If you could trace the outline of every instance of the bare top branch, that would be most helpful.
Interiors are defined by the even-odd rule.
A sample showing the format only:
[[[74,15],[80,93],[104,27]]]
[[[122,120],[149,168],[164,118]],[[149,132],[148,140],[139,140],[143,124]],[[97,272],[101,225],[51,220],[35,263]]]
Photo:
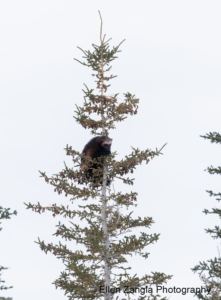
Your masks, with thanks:
[[[100,34],[100,38],[101,44],[103,44],[102,37],[102,27],[103,23],[100,11],[98,11],[100,16],[101,21]]]

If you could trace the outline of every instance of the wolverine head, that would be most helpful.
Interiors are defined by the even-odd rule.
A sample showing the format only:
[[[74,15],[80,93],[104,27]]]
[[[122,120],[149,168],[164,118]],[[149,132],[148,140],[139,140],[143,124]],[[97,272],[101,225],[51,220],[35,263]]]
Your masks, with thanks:
[[[108,137],[102,137],[100,143],[101,141],[101,145],[106,151],[110,151],[111,145],[112,143],[112,139]]]

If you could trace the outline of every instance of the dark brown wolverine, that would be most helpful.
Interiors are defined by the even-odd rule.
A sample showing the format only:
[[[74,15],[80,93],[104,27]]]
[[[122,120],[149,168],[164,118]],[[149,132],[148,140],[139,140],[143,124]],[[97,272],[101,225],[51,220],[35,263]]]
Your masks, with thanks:
[[[112,139],[106,136],[98,136],[93,138],[85,145],[85,146],[82,153],[84,153],[86,157],[87,156],[93,159],[98,159],[102,156],[107,156],[111,154],[111,149]],[[99,177],[95,178],[94,174],[93,173],[93,169],[97,169],[98,168],[100,164],[98,163],[93,163],[88,169],[86,172],[87,178],[92,180],[95,183],[101,183],[102,180]],[[84,158],[81,159],[82,166],[82,170],[85,171],[86,167],[84,164]],[[111,180],[107,179],[107,185],[110,185],[110,181]],[[102,163],[102,161],[99,162]]]

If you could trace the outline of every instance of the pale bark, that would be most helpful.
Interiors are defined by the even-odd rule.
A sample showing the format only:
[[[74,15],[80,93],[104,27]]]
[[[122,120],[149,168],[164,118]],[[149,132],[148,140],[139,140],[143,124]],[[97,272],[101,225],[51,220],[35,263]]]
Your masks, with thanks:
[[[107,218],[106,211],[107,207],[106,198],[106,187],[107,179],[108,167],[106,163],[104,163],[103,175],[102,194],[102,210],[101,214],[102,224],[104,235],[104,241],[106,248],[106,254],[104,258],[104,262],[105,266],[104,271],[105,286],[107,287],[111,287],[110,268],[109,262],[110,258],[109,251],[109,245],[110,245],[108,229],[107,222]],[[104,82],[103,80],[104,74],[103,51],[102,29],[102,18],[99,10],[101,22],[100,36],[101,46],[101,67],[102,77],[101,92],[101,96],[105,95],[104,94],[104,90],[103,86]],[[103,113],[101,113],[101,119],[103,124],[102,129],[102,135],[105,135],[105,123],[104,125],[105,119]],[[104,293],[104,298],[108,300],[112,299],[111,298],[111,294],[109,292],[105,294]],[[103,106],[102,99],[101,104],[101,108],[102,110]]]

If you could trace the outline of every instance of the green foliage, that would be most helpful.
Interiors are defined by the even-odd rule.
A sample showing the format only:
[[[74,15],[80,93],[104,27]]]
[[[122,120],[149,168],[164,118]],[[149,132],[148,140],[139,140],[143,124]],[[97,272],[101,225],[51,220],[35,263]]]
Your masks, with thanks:
[[[10,213],[10,208],[7,208],[7,209],[0,206],[0,220],[5,219],[10,219],[12,215],[17,215],[17,211],[11,212]],[[0,232],[2,229],[3,228],[0,228]],[[1,221],[0,223],[1,225]]]
[[[219,256],[209,260],[206,262],[201,262],[191,270],[195,271],[193,272],[198,272],[206,288],[208,288],[211,290],[209,295],[205,296],[201,294],[196,295],[198,298],[204,300],[221,300],[221,263],[220,252]],[[210,133],[204,136],[200,136],[211,141],[211,143],[221,143],[221,134],[214,132]],[[221,239],[221,230],[219,226],[215,226],[215,229],[206,229],[206,233],[211,234],[212,238],[217,239]],[[208,174],[216,174],[221,175],[221,167],[213,168],[212,166],[207,168]],[[204,212],[206,214],[217,214],[221,219],[221,209],[213,208],[212,211],[205,209]],[[217,197],[216,199],[219,203],[220,199],[221,193],[213,193],[213,191],[207,190],[210,196]]]
[[[7,208],[7,209],[0,206],[0,220],[5,219],[10,219],[13,214],[16,215],[17,215],[17,212],[16,211],[12,212],[10,212],[10,208]],[[1,279],[2,272],[1,274],[2,269],[3,270],[9,269],[8,268],[1,266],[0,267],[0,290],[12,288],[12,286],[8,287],[4,287],[6,286],[2,285],[2,283],[6,282]],[[2,229],[3,228],[0,228],[0,232]],[[1,298],[4,299],[6,298]],[[12,298],[7,298],[10,299]],[[1,225],[1,221],[0,223]]]
[[[160,155],[162,149],[154,151],[147,149],[143,151],[133,148],[131,153],[126,155],[124,159],[117,161],[115,151],[107,157],[102,157],[100,161],[87,157],[67,145],[65,150],[67,155],[72,157],[73,166],[69,167],[65,164],[64,169],[59,173],[49,177],[44,172],[40,172],[41,176],[54,187],[54,191],[60,195],[70,196],[71,205],[53,205],[44,207],[39,203],[34,205],[30,203],[26,204],[27,208],[39,213],[50,211],[54,217],[60,215],[71,220],[69,229],[65,224],[59,222],[55,235],[69,241],[74,241],[81,246],[81,249],[68,248],[67,245],[57,244],[47,244],[39,239],[37,243],[45,253],[50,252],[62,260],[67,268],[53,284],[64,290],[69,299],[97,299],[103,297],[110,299],[118,295],[111,295],[109,291],[105,295],[100,292],[100,286],[107,286],[113,288],[122,288],[126,285],[133,287],[150,286],[167,282],[172,277],[159,272],[153,272],[149,275],[138,276],[129,274],[130,269],[127,258],[135,254],[147,259],[149,254],[145,251],[146,246],[157,242],[160,234],[148,234],[147,231],[154,222],[151,217],[142,217],[133,218],[133,211],[137,204],[137,193],[132,191],[124,194],[120,191],[115,192],[114,188],[106,186],[107,176],[113,181],[117,179],[128,185],[133,185],[134,178],[124,176],[132,172],[143,162],[149,163],[152,158]],[[124,94],[125,99],[119,102],[117,94],[111,96],[105,95],[109,85],[105,84],[117,76],[105,74],[111,69],[110,62],[117,58],[115,53],[120,52],[119,48],[122,43],[110,50],[109,41],[105,41],[105,35],[102,39],[102,25],[101,27],[101,45],[92,45],[93,51],[85,51],[79,48],[83,52],[86,62],[80,62],[83,66],[91,67],[95,73],[91,74],[96,77],[96,83],[99,93],[95,94],[93,89],[89,89],[85,84],[84,97],[84,102],[82,107],[77,106],[75,120],[86,129],[90,129],[92,135],[109,135],[109,129],[115,129],[115,122],[121,122],[130,114],[131,116],[137,114],[139,100],[135,96],[128,92]],[[93,170],[93,179],[86,177],[86,172],[95,162],[100,164],[98,168]],[[158,295],[139,296],[139,299],[157,299]],[[133,229],[140,227],[144,230],[139,235],[131,233]],[[94,183],[94,178],[103,178],[98,182]],[[84,161],[84,170],[81,166],[82,157]],[[76,203],[81,200],[80,204]]]

